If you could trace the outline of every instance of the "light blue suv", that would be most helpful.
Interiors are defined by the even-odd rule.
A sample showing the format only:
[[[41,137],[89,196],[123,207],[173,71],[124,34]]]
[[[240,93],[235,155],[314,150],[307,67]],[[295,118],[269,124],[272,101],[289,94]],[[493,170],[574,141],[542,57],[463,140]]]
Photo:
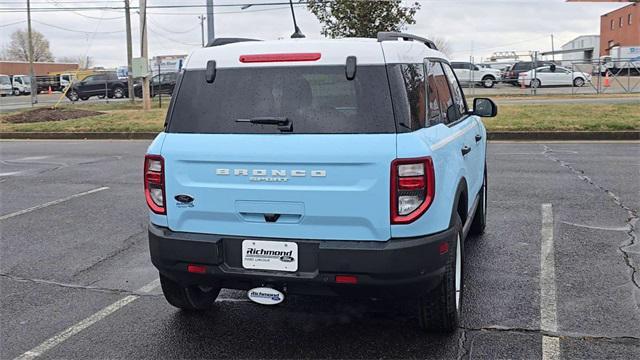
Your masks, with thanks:
[[[418,298],[418,318],[427,331],[452,331],[458,326],[463,289],[464,240],[469,233],[482,234],[486,220],[486,131],[479,117],[496,115],[496,106],[490,99],[474,99],[474,110],[469,110],[460,86],[445,56],[427,39],[400,33],[379,33],[377,39],[249,41],[223,39],[190,55],[176,85],[163,132],[150,144],[144,166],[145,193],[150,215],[149,238],[152,261],[159,271],[163,291],[168,302],[181,309],[200,310],[210,309],[222,288],[248,290],[248,298],[262,304],[278,304],[289,294],[336,295],[378,298]]]

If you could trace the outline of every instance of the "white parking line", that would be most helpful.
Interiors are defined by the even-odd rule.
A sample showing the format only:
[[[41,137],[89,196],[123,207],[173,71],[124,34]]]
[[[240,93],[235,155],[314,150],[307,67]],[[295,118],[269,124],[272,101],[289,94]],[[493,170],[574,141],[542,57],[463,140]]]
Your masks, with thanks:
[[[551,332],[557,332],[557,326],[556,286],[555,273],[554,241],[553,234],[553,215],[552,204],[542,204],[541,255],[540,284],[540,322],[541,330]],[[542,360],[551,360],[560,359],[560,346],[558,337],[543,336],[542,341]]]
[[[115,302],[90,316],[48,339],[41,343],[41,344],[17,357],[13,360],[24,360],[35,359],[56,346],[101,320],[139,298],[137,295],[129,295]],[[159,279],[157,279],[137,290],[138,293],[148,293],[155,289],[159,284]]]
[[[63,198],[32,207],[19,211],[0,216],[0,220],[4,220],[31,212],[40,209],[65,202],[75,198],[95,193],[101,191],[109,189],[109,187],[102,187],[99,188],[80,193],[76,194]]]

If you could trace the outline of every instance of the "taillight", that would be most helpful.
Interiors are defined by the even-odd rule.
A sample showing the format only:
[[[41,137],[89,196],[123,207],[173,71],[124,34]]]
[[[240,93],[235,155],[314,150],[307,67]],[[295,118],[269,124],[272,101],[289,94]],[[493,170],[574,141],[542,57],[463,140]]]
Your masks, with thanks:
[[[158,155],[145,155],[144,172],[144,186],[146,202],[152,212],[159,214],[166,214],[164,181],[164,161],[162,157]]]
[[[414,221],[426,212],[433,201],[435,194],[435,179],[433,163],[430,157],[425,158],[403,159],[397,159],[392,162],[391,167],[391,224],[406,224]]]

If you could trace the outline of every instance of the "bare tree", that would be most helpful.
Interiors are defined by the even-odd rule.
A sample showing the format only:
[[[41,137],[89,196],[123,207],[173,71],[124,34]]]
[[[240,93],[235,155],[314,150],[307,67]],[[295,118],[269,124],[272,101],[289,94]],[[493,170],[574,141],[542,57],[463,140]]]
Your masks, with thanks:
[[[67,63],[76,63],[78,64],[80,69],[88,69],[94,66],[94,61],[92,57],[86,56],[65,56],[56,58],[57,63],[58,62]]]
[[[10,36],[10,42],[5,50],[4,56],[7,60],[22,61],[29,61],[29,55],[28,32],[25,30],[15,30]],[[33,57],[33,61],[40,62],[45,62],[54,60],[49,48],[49,42],[42,33],[32,30]]]
[[[445,38],[437,36],[429,36],[431,37],[427,37],[434,42],[439,51],[450,57],[452,52],[452,49],[449,42]]]

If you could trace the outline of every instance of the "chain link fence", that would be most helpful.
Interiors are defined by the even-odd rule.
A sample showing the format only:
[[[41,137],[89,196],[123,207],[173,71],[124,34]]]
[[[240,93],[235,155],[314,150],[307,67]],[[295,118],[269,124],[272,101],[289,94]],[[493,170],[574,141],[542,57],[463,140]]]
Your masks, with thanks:
[[[529,95],[582,94],[640,94],[640,58],[629,59],[582,61],[555,61],[557,71],[562,71],[567,74],[567,79],[556,83],[545,82],[545,77],[550,78],[549,69],[538,73],[539,68],[550,65],[551,61],[543,61],[535,58],[531,61],[539,65],[528,73],[528,81],[523,82],[521,77],[516,81],[503,77],[497,80],[495,85],[491,88],[484,88],[480,80],[483,76],[481,71],[476,71],[477,75],[472,75],[472,81],[462,84],[467,88],[466,92],[471,96],[488,95],[506,95],[525,94]],[[487,63],[476,63],[477,68],[487,67]]]

